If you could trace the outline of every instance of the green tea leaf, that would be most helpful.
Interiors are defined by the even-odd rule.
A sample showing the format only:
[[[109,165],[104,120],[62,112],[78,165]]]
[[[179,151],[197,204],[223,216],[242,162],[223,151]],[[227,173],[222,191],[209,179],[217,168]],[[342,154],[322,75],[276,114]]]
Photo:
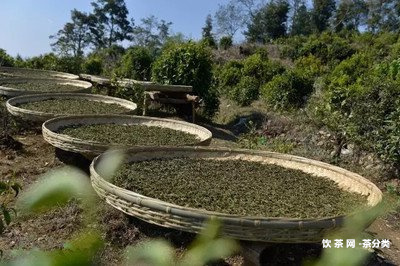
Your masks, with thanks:
[[[73,198],[88,199],[93,196],[93,191],[91,188],[88,177],[82,172],[76,169],[68,167],[52,171],[45,175],[38,183],[34,185],[19,198],[16,205],[24,212],[38,212],[47,210],[57,206],[63,205]]]

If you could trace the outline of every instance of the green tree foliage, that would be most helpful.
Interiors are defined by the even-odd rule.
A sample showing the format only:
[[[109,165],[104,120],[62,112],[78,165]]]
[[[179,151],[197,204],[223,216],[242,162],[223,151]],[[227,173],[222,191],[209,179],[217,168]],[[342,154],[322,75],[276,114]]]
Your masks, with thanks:
[[[49,38],[55,40],[55,42],[51,44],[53,50],[64,56],[71,56],[78,57],[83,56],[85,48],[89,46],[91,38],[88,24],[89,20],[87,14],[75,9],[71,11],[71,22],[66,23],[62,29],[58,31],[56,35],[53,35]]]
[[[103,70],[103,66],[102,61],[101,59],[95,56],[91,56],[84,62],[82,68],[84,72],[84,73],[94,75],[101,75]]]
[[[156,50],[161,48],[166,42],[170,36],[170,28],[173,22],[167,22],[164,20],[159,21],[155,16],[150,16],[145,18],[141,19],[141,24],[137,26],[133,27],[133,37],[132,39],[134,44],[140,46],[145,46],[151,49]]]
[[[266,6],[259,10],[252,20],[248,25],[247,31],[245,33],[247,40],[251,42],[256,42],[265,43],[270,42],[271,39],[275,39],[286,35],[286,23],[288,18],[289,6],[288,1],[284,0],[270,1]]]
[[[242,106],[246,106],[250,105],[253,101],[257,100],[259,96],[259,82],[256,78],[249,76],[243,76],[237,85],[233,87],[229,94],[230,98],[240,105]]]
[[[334,22],[334,27],[336,31],[340,31],[344,29],[347,30],[351,30],[358,31],[361,25],[365,25],[368,13],[368,7],[365,1],[361,0],[341,0],[336,11]]]
[[[166,84],[187,85],[193,86],[194,93],[198,95],[204,99],[205,107],[204,111],[209,115],[213,114],[217,111],[219,103],[218,97],[215,90],[212,86],[212,58],[211,53],[207,48],[202,45],[191,42],[181,44],[173,44],[163,51],[160,57],[154,63],[152,71],[152,77],[154,81]]]
[[[123,56],[121,60],[120,65],[116,70],[116,74],[120,77],[146,81],[150,80],[151,76],[151,65],[153,61],[153,58],[148,48],[138,46],[136,47],[129,48]]]
[[[312,33],[312,20],[311,13],[307,8],[304,2],[302,2],[294,11],[292,19],[292,23],[290,31],[291,36],[292,35],[308,35]]]
[[[398,32],[398,30],[400,23],[400,2],[396,0],[389,0],[385,1],[375,0],[368,0],[367,3],[369,12],[368,13],[368,17],[367,24],[369,31],[375,33],[379,31],[394,31]]]
[[[297,108],[302,106],[306,102],[307,98],[311,93],[313,89],[312,81],[300,74],[294,71],[289,70],[282,74],[274,76],[271,81],[262,86],[261,91],[262,98],[267,104],[272,106],[276,109],[284,109]]]
[[[94,57],[98,58],[101,62],[102,67],[103,71],[102,70],[102,75],[109,76],[111,77],[119,63],[120,63],[121,59],[125,53],[125,49],[121,46],[117,45],[112,45],[111,47],[98,50],[97,50],[88,56],[90,57]]]
[[[336,8],[336,1],[334,0],[313,0],[313,8],[312,13],[313,25],[316,31],[319,33],[329,28],[329,22]]]
[[[5,50],[0,48],[0,66],[3,66],[10,67],[14,66],[14,60],[11,56],[7,54]]]
[[[128,19],[128,13],[129,13],[124,0],[97,0],[91,3],[93,7],[93,13],[89,17],[89,25],[92,37],[92,42],[96,48],[101,48],[110,47],[118,42],[130,39],[130,35],[132,28]]]
[[[233,45],[233,41],[231,36],[225,36],[221,37],[221,38],[219,42],[219,48],[225,50],[229,49]]]
[[[245,18],[244,19],[245,14],[244,10],[238,4],[235,0],[231,0],[230,2],[224,5],[220,5],[214,16],[216,21],[218,34],[228,36],[232,38],[238,31],[238,30],[242,28],[244,24]]]
[[[268,58],[264,53],[258,52],[241,61],[230,61],[221,67],[217,73],[218,86],[219,92],[242,106],[250,105],[253,101],[258,99],[260,87],[264,84],[272,80],[274,76],[278,75],[284,72],[285,68],[277,62],[271,61]]]
[[[202,29],[202,42],[206,45],[212,48],[216,48],[217,47],[213,32],[213,23],[211,15],[208,15],[206,19],[205,25]]]

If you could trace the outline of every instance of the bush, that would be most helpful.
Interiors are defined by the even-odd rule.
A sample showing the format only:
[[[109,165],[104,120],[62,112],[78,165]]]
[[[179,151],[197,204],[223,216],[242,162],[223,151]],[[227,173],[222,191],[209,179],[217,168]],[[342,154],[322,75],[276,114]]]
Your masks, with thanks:
[[[116,74],[121,77],[147,81],[151,79],[151,65],[153,61],[153,58],[150,52],[150,50],[144,47],[133,47],[128,49],[127,53],[123,56],[121,60],[120,65],[116,70]]]
[[[65,72],[75,74],[80,74],[82,70],[82,58],[78,57],[59,57],[57,61],[57,65],[54,70],[57,71]]]
[[[52,53],[51,53],[43,55],[37,56],[30,58],[25,61],[25,67],[30,68],[36,69],[55,70],[57,67],[58,63],[58,59],[56,55]]]
[[[310,55],[305,57],[301,57],[294,62],[295,66],[295,71],[300,73],[306,77],[312,79],[314,79],[318,77],[323,75],[325,71],[325,68],[320,59],[312,55]]]
[[[270,61],[263,58],[261,54],[257,53],[247,58],[243,61],[243,65],[242,74],[246,76],[254,77],[259,82],[259,86],[270,81],[276,75],[283,73],[285,69],[279,63]]]
[[[218,107],[216,103],[218,100],[216,96],[216,90],[212,88],[212,60],[211,51],[202,45],[191,42],[180,44],[173,45],[163,51],[157,61],[155,61],[152,71],[153,80],[165,84],[188,85],[193,86],[194,93],[198,95],[204,99],[205,107],[205,114],[212,115],[217,111]]]
[[[89,57],[83,64],[83,69],[84,73],[92,75],[101,75],[103,70],[103,64],[100,58],[91,56],[93,57]]]
[[[243,66],[242,62],[234,60],[232,60],[227,63],[221,67],[221,68],[217,75],[218,75],[218,80],[221,93],[222,92],[227,92],[225,91],[231,87],[236,86],[240,81],[242,77],[242,72]]]
[[[10,67],[14,66],[14,59],[9,55],[8,55],[4,49],[0,49],[0,66]]]
[[[280,75],[275,76],[271,81],[262,86],[261,91],[262,98],[268,105],[272,105],[276,109],[285,109],[295,107],[299,107],[305,103],[307,98],[311,93],[313,88],[310,80],[299,74],[293,71],[287,71]]]
[[[225,36],[221,37],[221,38],[219,42],[219,48],[225,50],[229,49],[233,45],[233,41],[231,36]]]
[[[245,76],[240,80],[240,81],[232,90],[230,93],[230,98],[240,105],[242,106],[246,106],[250,105],[253,101],[258,99],[259,95],[259,83],[257,79],[253,77]]]
[[[125,49],[121,46],[116,45],[112,45],[111,47],[95,51],[95,52],[88,56],[91,57],[96,57],[100,59],[102,63],[102,75],[109,77],[113,75],[114,71],[118,66],[119,62],[120,62],[122,57],[125,53]]]

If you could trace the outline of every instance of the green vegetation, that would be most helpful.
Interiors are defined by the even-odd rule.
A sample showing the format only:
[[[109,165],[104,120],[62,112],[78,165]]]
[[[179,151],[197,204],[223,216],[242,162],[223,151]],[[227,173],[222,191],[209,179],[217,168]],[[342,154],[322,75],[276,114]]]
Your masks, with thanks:
[[[135,79],[136,80],[150,80],[151,76],[151,65],[153,61],[153,58],[151,54],[150,50],[144,47],[133,47],[128,49],[124,55],[121,59],[121,65],[117,68],[115,72],[119,77]]]
[[[273,217],[310,218],[319,218],[346,214],[366,204],[365,198],[360,195],[343,191],[332,181],[304,173],[298,170],[293,170],[273,165],[268,165],[255,162],[236,160],[212,160],[185,158],[177,158],[173,159],[144,161],[124,165],[115,174],[113,183],[117,185],[149,197],[155,198],[178,205],[237,215]]]
[[[20,108],[35,111],[53,114],[66,114],[70,115],[95,114],[112,114],[125,113],[129,112],[129,109],[117,104],[108,103],[88,100],[80,99],[49,99],[47,100],[21,104],[17,106]]]
[[[190,43],[172,45],[166,48],[155,62],[153,66],[153,80],[164,84],[189,85],[193,86],[194,94],[198,95],[204,99],[205,106],[204,109],[204,113],[208,115],[214,114],[218,108],[219,101],[215,91],[212,86],[212,58],[210,50],[200,44],[189,42]]]
[[[104,144],[127,145],[132,146],[136,145],[141,146],[165,146],[188,145],[198,142],[198,138],[194,135],[185,132],[162,127],[139,125],[127,125],[105,124],[99,124],[97,125],[77,125],[61,129],[59,133],[83,140],[98,142]]]

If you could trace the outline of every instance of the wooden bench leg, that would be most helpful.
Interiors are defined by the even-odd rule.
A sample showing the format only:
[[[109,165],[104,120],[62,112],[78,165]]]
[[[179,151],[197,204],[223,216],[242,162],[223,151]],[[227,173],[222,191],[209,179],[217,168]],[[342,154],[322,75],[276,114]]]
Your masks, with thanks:
[[[196,103],[192,102],[192,122],[195,123],[196,121],[196,111],[195,104]]]
[[[142,111],[143,116],[146,116],[147,114],[147,110],[149,102],[149,98],[148,94],[145,93],[144,96],[143,109],[143,113]]]

